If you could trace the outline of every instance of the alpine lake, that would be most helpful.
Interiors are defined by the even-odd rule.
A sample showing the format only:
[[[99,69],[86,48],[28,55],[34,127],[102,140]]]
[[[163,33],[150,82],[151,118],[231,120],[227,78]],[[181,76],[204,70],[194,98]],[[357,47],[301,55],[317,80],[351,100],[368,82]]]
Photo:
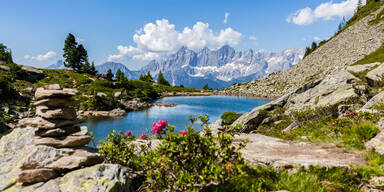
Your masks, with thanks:
[[[90,132],[93,132],[96,144],[103,140],[113,130],[125,132],[131,130],[134,136],[138,136],[142,133],[148,133],[152,128],[152,124],[161,120],[167,120],[170,125],[176,126],[176,132],[186,128],[190,123],[189,116],[198,117],[196,116],[208,114],[209,116],[209,124],[217,121],[224,112],[232,111],[238,113],[245,113],[250,111],[254,108],[270,102],[270,100],[257,98],[247,97],[214,95],[210,96],[187,96],[167,97],[159,99],[153,102],[159,102],[174,103],[178,105],[174,107],[154,106],[140,111],[129,112],[124,118],[93,119],[89,119],[85,124]],[[197,131],[201,130],[200,122],[195,122],[193,126]]]

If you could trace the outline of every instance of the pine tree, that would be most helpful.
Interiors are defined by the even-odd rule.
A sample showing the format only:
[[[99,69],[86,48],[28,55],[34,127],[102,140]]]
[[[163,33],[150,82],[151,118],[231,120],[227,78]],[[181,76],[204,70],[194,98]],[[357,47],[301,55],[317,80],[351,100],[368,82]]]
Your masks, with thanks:
[[[304,58],[311,53],[311,49],[308,47],[306,47],[305,51]]]
[[[106,76],[106,79],[112,81],[114,75],[113,74],[111,69],[108,69]]]
[[[92,62],[89,74],[94,75],[96,75],[97,74],[97,70],[96,70],[94,62]]]
[[[89,63],[87,59],[84,64],[81,65],[80,70],[81,72],[88,73],[90,74],[91,68],[90,64]]]
[[[121,77],[121,73],[122,73],[120,69],[118,69],[115,74],[115,79],[118,81],[122,80],[120,79]]]
[[[64,47],[63,50],[64,51],[63,56],[65,58],[64,65],[67,67],[71,68],[76,71],[77,69],[78,71],[78,63],[77,58],[78,60],[77,49],[77,43],[75,38],[73,34],[69,33],[65,41]]]
[[[358,0],[357,9],[357,11],[361,9],[363,7],[362,0]]]
[[[82,44],[79,44],[77,48],[76,56],[77,56],[76,60],[78,63],[77,62],[77,67],[85,70],[80,70],[80,71],[85,73],[89,73],[90,69],[90,65],[88,60],[88,56],[87,52]]]
[[[313,52],[317,47],[317,46],[316,42],[313,42],[311,48],[311,52]]]
[[[7,63],[13,63],[12,54],[12,50],[9,50],[7,58]]]
[[[158,75],[157,82],[158,84],[163,85],[170,86],[169,82],[165,79],[161,71],[160,71]]]
[[[124,72],[121,72],[119,79],[120,82],[123,82],[128,80],[125,76]]]
[[[0,61],[5,61],[7,63],[13,63],[12,55],[12,51],[8,49],[5,45],[0,43]]]
[[[73,34],[69,33],[65,41],[65,42],[63,50],[64,51],[63,56],[65,58],[64,65],[67,67],[71,68],[75,71],[79,72],[90,73],[91,71],[91,67],[88,60],[88,56],[87,52],[82,44],[78,44]]]
[[[153,82],[153,79],[150,73],[151,72],[147,72],[146,79],[146,81],[151,82]]]
[[[139,79],[139,80],[144,81],[145,81],[144,77],[141,73]]]
[[[208,83],[204,85],[203,89],[205,90],[209,90],[209,88]]]

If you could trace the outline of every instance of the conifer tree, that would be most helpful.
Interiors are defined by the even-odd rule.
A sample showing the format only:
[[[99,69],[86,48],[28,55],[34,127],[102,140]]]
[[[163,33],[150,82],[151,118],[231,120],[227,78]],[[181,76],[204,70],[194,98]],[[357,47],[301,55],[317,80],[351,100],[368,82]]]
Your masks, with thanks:
[[[106,79],[112,81],[114,75],[113,74],[111,69],[108,69],[106,76]]]
[[[121,77],[121,73],[122,73],[120,69],[118,69],[115,74],[115,79],[118,81],[122,80],[120,79]]]
[[[5,45],[0,43],[0,61],[5,61],[7,63],[13,63],[12,55],[12,51],[8,49]]]
[[[357,11],[361,9],[363,7],[362,0],[358,0],[357,9]]]
[[[94,62],[92,62],[90,70],[90,73],[88,74],[95,75],[97,74],[97,70],[96,70]]]
[[[161,71],[160,71],[158,75],[157,82],[158,84],[163,85],[170,86],[169,82],[165,79]]]
[[[148,70],[146,77],[146,81],[151,82],[153,82],[153,79],[149,71]]]
[[[77,70],[79,69],[79,65],[77,53],[77,43],[75,38],[73,34],[69,33],[65,41],[65,42],[63,50],[64,51],[63,56],[65,58],[64,65],[67,67],[71,68],[76,71]]]
[[[80,72],[90,73],[90,71],[91,67],[88,60],[88,56],[87,52],[82,44],[78,44],[73,34],[69,33],[65,41],[65,42],[63,50],[64,51],[63,56],[65,58],[64,65],[67,67],[71,68],[75,71]]]
[[[209,88],[208,83],[206,83],[203,88],[205,90],[209,90]]]

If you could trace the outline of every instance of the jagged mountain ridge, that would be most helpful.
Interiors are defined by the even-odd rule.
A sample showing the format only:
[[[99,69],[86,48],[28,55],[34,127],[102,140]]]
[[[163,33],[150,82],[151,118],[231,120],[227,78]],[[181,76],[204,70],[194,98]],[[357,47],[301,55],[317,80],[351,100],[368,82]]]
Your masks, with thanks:
[[[289,49],[285,51],[277,53],[274,53],[262,51],[254,51],[251,49],[244,51],[236,51],[231,47],[226,45],[217,50],[211,50],[207,48],[204,48],[197,52],[195,52],[185,47],[183,47],[174,54],[161,61],[152,61],[140,70],[144,72],[150,72],[155,75],[161,70],[166,78],[174,85],[178,85],[183,84],[184,86],[200,88],[207,82],[212,88],[223,88],[234,83],[250,81],[264,76],[270,73],[285,70],[291,67],[302,59],[304,53],[304,49]]]
[[[265,76],[273,72],[282,71],[288,69],[301,60],[304,53],[304,49],[290,49],[277,53],[261,51],[255,51],[251,49],[244,51],[237,51],[231,47],[226,45],[216,50],[204,48],[196,52],[185,47],[181,47],[177,52],[164,59],[159,61],[155,60],[150,61],[148,64],[137,71],[131,71],[124,64],[112,62],[107,62],[101,65],[97,65],[96,68],[99,73],[106,73],[109,68],[114,74],[119,68],[129,78],[138,79],[140,75],[149,72],[156,78],[160,70],[166,79],[173,85],[184,85],[185,87],[202,88],[207,82],[210,88],[219,89],[225,88],[230,86],[234,83],[239,83],[251,81]],[[64,68],[57,64],[48,67]]]
[[[63,60],[58,60],[57,62],[46,67],[48,69],[65,69],[68,68],[64,66]]]
[[[138,79],[141,73],[141,71],[132,71],[127,68],[124,64],[113,62],[106,62],[106,63],[99,65],[96,66],[96,71],[97,69],[98,73],[105,73],[109,70],[107,69],[111,69],[112,73],[115,74],[119,68],[123,72],[127,78],[132,79]]]

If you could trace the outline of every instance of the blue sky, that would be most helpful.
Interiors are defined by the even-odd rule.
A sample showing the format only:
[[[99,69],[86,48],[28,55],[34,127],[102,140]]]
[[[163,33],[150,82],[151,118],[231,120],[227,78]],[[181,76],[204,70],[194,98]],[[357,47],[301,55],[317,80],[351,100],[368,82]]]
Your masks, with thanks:
[[[84,44],[89,54],[89,59],[97,64],[101,64],[108,60],[122,62],[132,69],[136,69],[144,65],[151,59],[156,59],[165,57],[184,45],[196,50],[206,46],[215,49],[225,44],[229,44],[239,50],[250,49],[272,51],[279,51],[289,48],[299,48],[310,44],[313,40],[326,39],[333,35],[343,15],[349,18],[358,0],[313,0],[309,1],[297,0],[270,0],[266,1],[244,0],[139,0],[135,1],[121,0],[98,1],[94,0],[4,0],[0,9],[0,42],[12,49],[16,63],[43,67],[53,63],[61,58],[64,41],[67,34],[71,32]]]

